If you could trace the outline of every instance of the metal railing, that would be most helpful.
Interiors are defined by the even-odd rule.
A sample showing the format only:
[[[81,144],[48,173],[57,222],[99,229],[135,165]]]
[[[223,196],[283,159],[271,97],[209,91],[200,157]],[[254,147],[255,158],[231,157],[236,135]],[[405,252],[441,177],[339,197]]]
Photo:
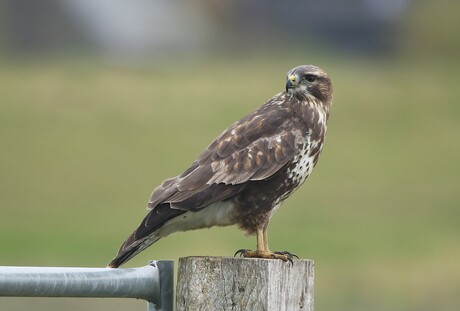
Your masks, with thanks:
[[[174,263],[170,260],[162,260],[160,261],[150,261],[148,266],[137,268],[124,268],[120,269],[104,268],[75,268],[53,267],[26,267],[4,266],[0,267],[0,296],[17,297],[119,297],[143,299],[148,302],[147,311],[173,311],[173,275]]]

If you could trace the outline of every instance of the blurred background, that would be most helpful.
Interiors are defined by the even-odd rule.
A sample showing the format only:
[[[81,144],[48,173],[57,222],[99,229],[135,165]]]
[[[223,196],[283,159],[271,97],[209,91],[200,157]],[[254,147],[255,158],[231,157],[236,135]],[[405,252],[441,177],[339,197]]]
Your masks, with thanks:
[[[327,140],[319,165],[304,186],[291,197],[272,219],[269,232],[272,249],[292,250],[301,257],[315,260],[315,304],[317,310],[460,310],[460,144],[460,25],[458,1],[362,0],[245,1],[203,0],[188,1],[120,0],[1,0],[0,11],[0,265],[67,266],[103,267],[116,253],[119,245],[141,221],[150,191],[164,179],[181,173],[210,141],[226,127],[284,89],[285,72],[298,64],[316,64],[327,70],[333,81],[335,90]],[[173,259],[193,255],[230,256],[239,248],[255,248],[255,237],[245,237],[236,227],[179,233],[162,240],[128,263],[126,267],[144,266],[151,259]],[[145,302],[122,299],[78,299],[0,298],[0,310],[145,310]]]

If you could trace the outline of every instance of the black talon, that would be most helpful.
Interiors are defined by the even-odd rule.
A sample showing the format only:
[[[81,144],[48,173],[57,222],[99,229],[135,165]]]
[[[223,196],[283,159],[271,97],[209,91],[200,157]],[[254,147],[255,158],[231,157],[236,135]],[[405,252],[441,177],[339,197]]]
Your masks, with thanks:
[[[248,251],[251,251],[248,249],[240,249],[236,251],[234,255],[234,257],[238,255],[239,253],[240,257],[245,253]]]
[[[290,257],[294,257],[298,259],[300,258],[295,254],[287,251],[278,251],[276,252],[275,253],[275,254],[286,255],[288,255]]]
[[[287,255],[288,259],[288,260],[292,265],[293,263],[293,259],[292,261],[293,257],[294,257],[298,259],[300,258],[296,255],[296,254],[288,252],[289,251],[277,251],[273,253],[281,255]]]

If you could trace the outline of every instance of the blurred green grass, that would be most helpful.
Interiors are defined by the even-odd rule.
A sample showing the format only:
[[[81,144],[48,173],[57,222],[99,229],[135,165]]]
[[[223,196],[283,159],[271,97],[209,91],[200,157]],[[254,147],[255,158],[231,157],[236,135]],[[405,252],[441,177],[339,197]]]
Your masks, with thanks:
[[[283,88],[285,71],[306,61],[300,55],[285,55],[275,58],[222,59],[204,62],[155,64],[143,69],[119,67],[88,61],[25,63],[3,63],[0,73],[0,201],[0,265],[103,266],[114,256],[119,245],[144,216],[146,201],[152,189],[164,179],[181,173],[207,144],[227,126],[254,109]],[[454,310],[459,308],[458,295],[460,291],[459,160],[460,100],[458,65],[440,60],[403,60],[372,62],[365,60],[334,60],[324,57],[308,57],[309,61],[327,70],[334,82],[335,97],[326,144],[319,165],[307,183],[285,203],[271,221],[270,232],[271,249],[287,249],[316,262],[315,304],[318,310]],[[127,266],[145,265],[148,259],[176,259],[181,256],[198,255],[229,256],[238,248],[253,248],[256,241],[232,227],[175,234],[159,242],[130,262]],[[0,309],[25,306],[32,300],[1,299]],[[68,310],[79,310],[100,307],[98,302],[81,304],[70,299]],[[124,310],[127,305],[109,302],[107,309]]]

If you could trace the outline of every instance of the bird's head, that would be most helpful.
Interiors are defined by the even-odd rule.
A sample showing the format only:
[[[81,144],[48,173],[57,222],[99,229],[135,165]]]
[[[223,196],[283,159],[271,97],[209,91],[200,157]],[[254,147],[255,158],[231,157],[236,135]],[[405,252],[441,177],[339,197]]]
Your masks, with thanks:
[[[299,100],[316,99],[324,103],[330,103],[332,100],[332,83],[327,73],[317,66],[311,65],[301,65],[290,70],[287,74],[286,93],[299,99]]]

